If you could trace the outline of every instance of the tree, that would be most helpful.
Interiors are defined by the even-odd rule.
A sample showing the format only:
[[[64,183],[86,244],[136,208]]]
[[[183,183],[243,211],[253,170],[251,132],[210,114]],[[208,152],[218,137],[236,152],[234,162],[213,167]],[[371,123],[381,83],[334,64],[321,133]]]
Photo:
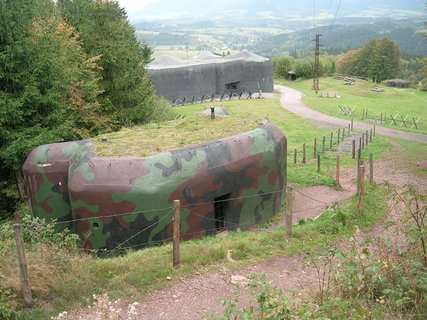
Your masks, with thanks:
[[[358,49],[348,51],[339,58],[338,63],[338,71],[344,74],[352,75],[371,78],[373,82],[379,83],[384,80],[396,77],[400,69],[400,50],[395,42],[387,38],[381,39],[373,39],[363,47]]]
[[[369,65],[368,71],[368,75],[372,80],[373,82],[378,83],[386,79],[390,79],[396,77],[399,72],[400,68],[400,51],[398,45],[392,40],[388,38],[381,39],[375,39],[370,41],[368,45],[363,48],[366,52],[366,60]]]
[[[293,70],[294,66],[295,60],[292,56],[283,56],[279,57],[275,57],[273,58],[273,62],[274,72],[276,77],[285,78],[287,78],[287,74],[288,72]]]
[[[104,112],[110,115],[110,121],[115,129],[125,125],[141,123],[148,119],[153,110],[154,100],[154,92],[149,79],[145,72],[143,63],[147,60],[147,50],[139,44],[135,37],[134,30],[128,22],[125,11],[121,9],[116,1],[74,0],[59,0],[58,5],[65,20],[76,28],[83,41],[86,52],[89,56],[100,56],[99,64],[102,68],[102,79],[101,83],[103,91],[101,98]]]
[[[20,168],[24,159],[33,148],[42,144],[87,137],[101,128],[103,122],[99,115],[99,105],[97,98],[101,91],[98,85],[99,79],[97,61],[99,57],[88,57],[82,48],[74,29],[53,15],[54,3],[47,0],[30,1],[26,0],[0,0],[0,130],[0,177],[2,181],[0,195],[0,211],[12,211],[18,194],[13,186],[15,174],[19,178]]]

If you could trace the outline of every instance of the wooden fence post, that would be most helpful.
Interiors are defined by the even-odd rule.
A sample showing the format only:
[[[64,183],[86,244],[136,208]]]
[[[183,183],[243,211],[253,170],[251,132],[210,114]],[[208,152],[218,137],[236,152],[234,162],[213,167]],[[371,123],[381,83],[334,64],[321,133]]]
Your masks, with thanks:
[[[369,156],[370,171],[369,180],[370,184],[373,184],[373,171],[374,173],[373,166],[373,155],[374,154],[370,153]]]
[[[33,302],[30,285],[29,280],[28,270],[25,253],[23,237],[22,236],[22,224],[14,224],[13,226],[15,235],[15,239],[17,250],[19,265],[21,278],[21,282],[24,301],[27,307],[33,307],[34,303]]]
[[[342,134],[342,141],[344,141],[345,133],[346,128],[344,126]]]
[[[369,135],[369,133],[367,129],[365,135],[366,142],[365,140],[365,145],[368,145]]]
[[[356,142],[353,138],[352,143],[352,159],[355,159],[355,154]]]
[[[297,150],[295,147],[294,152],[294,164],[296,164],[297,160]]]
[[[363,132],[362,134],[362,151],[364,149],[365,143],[365,136]]]
[[[326,152],[325,151],[325,141],[326,137],[324,136],[323,135],[322,142],[322,153]]]
[[[380,124],[382,124],[383,118],[383,113],[381,113],[380,118]]]
[[[359,137],[359,150],[362,149],[362,139],[363,138]]]
[[[374,124],[373,135],[374,137],[376,134],[376,124]]]
[[[320,170],[320,154],[317,154],[317,171],[319,174]]]
[[[332,147],[333,141],[332,143],[333,137],[333,132],[331,132],[330,137],[330,149],[332,149]]]
[[[369,140],[370,144],[372,141],[373,132],[371,128],[370,130]]]
[[[313,153],[313,158],[316,158],[317,150],[317,138],[314,138]]]
[[[364,199],[363,201],[364,193],[364,179],[365,169],[363,164],[361,164],[360,167],[360,172],[358,184],[359,184],[359,195],[358,212],[361,213],[362,213],[364,208]]]
[[[350,124],[348,124],[348,137],[350,137]]]
[[[361,155],[361,149],[358,149],[357,166],[357,189],[356,193],[358,196],[359,192],[359,187],[358,183],[360,174]]]
[[[340,142],[340,130],[342,129],[338,129],[337,144],[337,148]]]
[[[338,154],[336,157],[336,187],[337,189],[341,189],[340,183],[339,180],[340,162],[340,157]]]
[[[288,186],[287,189],[287,206],[285,216],[285,236],[287,237],[291,237],[292,235],[292,218],[293,194],[293,190],[292,186]]]
[[[302,147],[303,157],[303,164],[307,163],[306,162],[306,145],[304,142]]]
[[[173,267],[178,268],[180,264],[180,211],[180,200],[174,200],[174,208],[175,208],[173,220]]]
[[[351,120],[351,131],[353,131],[353,117]]]

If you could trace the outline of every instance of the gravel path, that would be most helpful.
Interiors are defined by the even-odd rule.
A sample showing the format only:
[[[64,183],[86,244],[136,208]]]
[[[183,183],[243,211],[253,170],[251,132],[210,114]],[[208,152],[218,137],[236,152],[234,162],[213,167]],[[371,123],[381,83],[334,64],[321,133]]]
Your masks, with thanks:
[[[210,319],[213,312],[223,313],[224,308],[221,304],[221,300],[232,297],[232,293],[236,286],[236,282],[245,281],[244,276],[251,273],[259,274],[264,273],[268,279],[277,287],[281,288],[289,295],[308,295],[317,288],[317,273],[313,268],[305,266],[306,254],[298,254],[288,257],[278,257],[273,259],[242,267],[233,262],[231,252],[231,258],[215,271],[207,273],[202,271],[181,279],[171,279],[169,286],[142,296],[137,296],[113,305],[118,310],[118,317],[112,319],[144,319],[185,320]],[[355,177],[355,170],[346,170],[340,175],[341,191],[325,186],[316,186],[296,189],[295,196],[293,223],[297,223],[301,219],[314,219],[325,210],[328,205],[347,199],[356,191],[353,181]],[[402,185],[412,181],[422,189],[427,189],[427,179],[413,174],[408,166],[403,165],[403,159],[398,158],[390,151],[376,166],[375,180],[378,182],[389,181],[398,185]],[[301,116],[330,125],[347,125],[348,121],[328,116],[312,110],[301,102],[302,93],[283,86],[275,87],[282,92],[281,102],[285,108]],[[108,319],[104,314],[110,314],[111,306],[106,303],[102,305],[97,305],[76,310],[61,318],[65,320],[88,319]],[[426,142],[425,136],[417,134],[377,127],[377,133],[412,140]],[[253,304],[253,299],[247,294],[242,296],[239,305],[247,306]],[[362,123],[354,122],[356,128],[365,130],[370,125]],[[284,224],[283,220],[271,228],[276,228]],[[381,228],[374,231],[379,233],[383,232]],[[128,316],[130,308],[133,316]],[[423,162],[417,165],[427,165]],[[398,148],[397,144],[393,145]]]
[[[330,125],[345,127],[349,124],[349,120],[333,117],[314,110],[305,105],[302,101],[303,93],[294,89],[285,86],[275,85],[274,88],[280,92],[281,96],[280,98],[281,104],[285,109],[302,117]],[[397,138],[427,143],[427,135],[418,133],[415,133],[397,130],[380,126],[376,126],[376,134],[377,134],[393,138]],[[354,121],[353,126],[355,130],[371,130],[374,125],[366,123]]]

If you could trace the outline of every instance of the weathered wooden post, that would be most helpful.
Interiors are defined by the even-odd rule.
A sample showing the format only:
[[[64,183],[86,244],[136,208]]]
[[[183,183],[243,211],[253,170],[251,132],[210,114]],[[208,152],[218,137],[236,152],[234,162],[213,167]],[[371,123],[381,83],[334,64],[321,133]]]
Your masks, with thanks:
[[[352,159],[355,159],[356,142],[353,138],[352,143]]]
[[[331,132],[330,137],[330,149],[332,149],[332,147],[333,141],[332,143],[333,139],[333,132]]]
[[[326,152],[325,151],[325,141],[326,137],[324,136],[323,135],[322,142],[322,153]]]
[[[350,137],[350,124],[348,124],[348,128],[347,133],[348,131],[348,137]]]
[[[359,137],[359,150],[362,149],[362,137]]]
[[[369,141],[371,144],[372,140],[372,137],[373,133],[372,129],[370,129]]]
[[[353,117],[351,120],[351,131],[353,131]]]
[[[342,137],[342,141],[344,141],[345,133],[346,128],[343,128]]]
[[[317,171],[319,174],[320,170],[320,154],[317,154]]]
[[[19,264],[21,280],[22,289],[24,301],[27,307],[33,307],[34,303],[33,302],[30,285],[29,281],[29,277],[27,263],[26,259],[23,239],[22,234],[22,224],[14,224],[13,226],[15,235],[15,239],[17,250]]]
[[[211,111],[211,118],[212,120],[215,119],[215,107],[210,107]]]
[[[295,147],[294,152],[294,164],[298,163],[297,162],[297,150]]]
[[[369,176],[369,180],[370,184],[373,184],[373,176],[374,172],[373,165],[373,155],[371,152],[369,155],[370,172]]]
[[[381,113],[380,118],[380,124],[382,124],[383,118],[383,113]]]
[[[336,134],[338,134],[337,139],[337,148],[340,142],[340,130],[342,129],[338,129],[338,133]]]
[[[303,164],[307,163],[306,162],[306,145],[304,142],[302,147],[303,157]]]
[[[364,194],[364,179],[365,169],[363,164],[360,165],[360,166],[359,185],[359,192],[358,196],[359,196],[358,208],[358,212],[361,213],[363,212],[364,206],[364,198],[363,200]]]
[[[293,212],[292,214],[293,198],[293,190],[292,186],[288,186],[287,189],[287,205],[285,217],[285,236],[287,237],[291,237],[292,235],[292,218]]]
[[[313,158],[316,158],[317,150],[317,138],[314,138],[313,149]]]
[[[362,151],[364,149],[365,143],[365,135],[366,134],[362,133]]]
[[[365,144],[367,147],[369,138],[369,134],[368,130],[366,130],[365,135],[365,139],[366,139]]]
[[[180,200],[174,200],[174,207],[175,209],[173,219],[173,267],[178,268],[180,264]]]
[[[339,180],[340,162],[340,157],[338,154],[336,157],[336,187],[337,189],[341,189],[340,183]]]
[[[376,124],[374,124],[373,135],[374,137],[376,134]]]

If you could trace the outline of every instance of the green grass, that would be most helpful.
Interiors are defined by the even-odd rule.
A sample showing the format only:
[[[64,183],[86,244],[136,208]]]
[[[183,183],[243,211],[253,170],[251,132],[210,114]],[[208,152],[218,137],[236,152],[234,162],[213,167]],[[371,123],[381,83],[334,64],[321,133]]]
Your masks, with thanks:
[[[280,129],[286,136],[288,140],[288,182],[302,186],[321,185],[327,185],[332,186],[336,183],[332,177],[335,169],[336,157],[337,152],[342,155],[340,163],[342,168],[356,167],[356,161],[351,158],[350,149],[343,152],[340,147],[336,147],[336,131],[334,130],[334,137],[332,150],[329,149],[329,140],[331,129],[327,129],[311,123],[311,122],[293,114],[281,107],[278,99],[253,99],[251,100],[238,100],[198,104],[179,107],[175,107],[175,111],[184,116],[191,116],[204,108],[211,106],[221,106],[226,108],[234,115],[256,119],[267,118]],[[383,155],[391,146],[387,138],[375,137],[374,143],[368,145],[362,153],[362,155],[366,160],[370,152],[373,153],[376,160],[381,158]],[[293,150],[296,148],[300,153],[302,148],[302,143],[306,143],[307,156],[308,164],[301,165],[302,155],[298,153],[298,162],[295,166],[293,162]],[[321,172],[317,174],[317,163],[314,161],[313,142],[316,137],[318,145],[317,150],[321,155]],[[326,144],[325,153],[321,153],[321,142],[323,136],[326,136]]]
[[[57,282],[50,282],[47,288],[38,288],[37,294],[34,294],[36,301],[36,308],[32,310],[23,310],[21,313],[24,318],[45,319],[54,314],[74,308],[90,301],[92,294],[107,293],[113,298],[128,298],[134,301],[142,294],[170,283],[166,278],[170,276],[174,280],[191,275],[196,271],[203,273],[213,271],[225,265],[231,268],[238,268],[246,264],[268,259],[278,256],[287,256],[297,253],[318,250],[326,244],[341,241],[353,234],[357,228],[368,228],[386,213],[386,191],[380,187],[367,185],[365,211],[362,215],[357,213],[357,200],[352,199],[336,211],[329,211],[318,219],[294,227],[294,236],[285,241],[283,228],[272,230],[261,230],[257,232],[232,232],[224,238],[212,237],[188,241],[181,244],[182,267],[178,269],[172,268],[172,248],[170,244],[127,253],[126,256],[102,259],[72,254],[55,256],[55,260],[50,264],[44,259],[40,261],[42,270],[49,274],[49,279],[58,277]],[[342,224],[342,218],[337,219],[337,214],[346,216],[346,222]],[[228,261],[227,254],[231,250],[233,262]]]
[[[196,114],[189,115],[184,119],[150,124],[128,128],[124,128],[120,131],[102,135],[92,140],[94,145],[94,150],[97,156],[102,157],[106,157],[117,156],[121,157],[132,156],[145,157],[169,150],[185,147],[186,146],[199,144],[249,131],[262,124],[260,121],[248,116],[240,116],[218,117],[214,122],[210,118],[210,114],[207,116],[201,115]],[[102,138],[107,138],[107,142],[102,142]]]
[[[406,89],[394,88],[376,84],[367,81],[356,79],[355,85],[351,86],[344,85],[342,80],[337,80],[328,77],[326,78],[320,78],[320,88],[318,96],[312,88],[312,80],[306,80],[300,79],[294,82],[282,80],[276,80],[276,83],[283,84],[301,91],[305,94],[303,101],[312,108],[323,113],[338,117],[345,118],[342,114],[338,115],[339,108],[338,105],[356,106],[356,121],[362,121],[362,110],[368,109],[368,117],[373,116],[380,118],[381,113],[387,113],[387,123],[385,126],[396,129],[423,133],[427,133],[427,92],[414,89]],[[410,125],[406,128],[403,126],[389,125],[390,121],[390,114],[394,117],[397,113],[404,116],[408,115],[408,120],[412,122],[412,117],[416,118],[421,117],[419,129],[410,129]],[[328,92],[335,92],[342,97],[338,99],[330,98],[319,98],[320,92],[323,92],[324,96]],[[375,92],[370,89],[379,86],[385,88],[384,92]],[[366,122],[372,122],[372,120],[363,120]]]

